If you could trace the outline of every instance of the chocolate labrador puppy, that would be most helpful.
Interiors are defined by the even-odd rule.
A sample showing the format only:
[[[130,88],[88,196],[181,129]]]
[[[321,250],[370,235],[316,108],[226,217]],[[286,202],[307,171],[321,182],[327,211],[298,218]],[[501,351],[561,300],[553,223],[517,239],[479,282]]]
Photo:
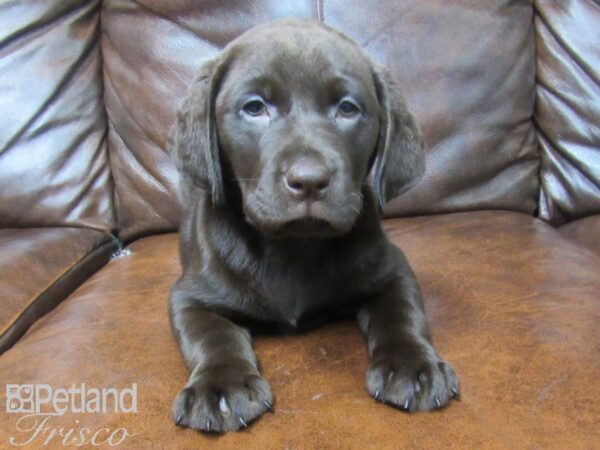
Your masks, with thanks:
[[[255,28],[230,43],[217,57],[205,63],[192,84],[172,134],[172,151],[182,176],[183,205],[186,212],[181,227],[181,255],[183,274],[171,291],[169,321],[191,374],[188,383],[175,399],[173,416],[176,424],[213,433],[240,429],[273,407],[273,397],[267,382],[261,375],[252,346],[251,331],[270,330],[292,331],[313,326],[330,317],[355,314],[367,341],[371,364],[365,383],[375,400],[412,412],[442,408],[459,394],[458,380],[452,368],[442,360],[431,343],[419,287],[404,254],[386,239],[377,217],[385,201],[414,185],[425,169],[421,135],[396,85],[385,70],[375,65],[355,42],[320,23],[288,18]]]

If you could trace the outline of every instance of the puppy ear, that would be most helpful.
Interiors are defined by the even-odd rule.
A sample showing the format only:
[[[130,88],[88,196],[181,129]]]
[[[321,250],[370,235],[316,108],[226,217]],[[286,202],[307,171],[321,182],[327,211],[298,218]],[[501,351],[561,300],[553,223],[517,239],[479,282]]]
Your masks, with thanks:
[[[402,95],[396,83],[386,69],[377,66],[373,72],[373,76],[380,108],[380,132],[374,160],[369,175],[369,181],[372,185],[380,208],[384,207],[385,203],[414,186],[421,178],[425,169],[425,163],[423,139],[420,131],[413,117],[408,110]]]
[[[183,176],[185,181],[210,192],[212,199],[213,205],[221,205],[224,201],[224,189],[220,162],[215,119],[215,101],[223,69],[218,58],[205,62],[190,86],[182,106],[178,113],[177,120],[172,131],[170,140],[171,154],[179,171]]]

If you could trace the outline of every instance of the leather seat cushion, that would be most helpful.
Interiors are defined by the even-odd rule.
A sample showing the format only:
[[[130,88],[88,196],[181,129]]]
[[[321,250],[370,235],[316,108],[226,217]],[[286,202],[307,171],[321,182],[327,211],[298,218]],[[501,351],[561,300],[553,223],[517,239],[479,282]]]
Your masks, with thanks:
[[[559,229],[564,236],[578,243],[583,247],[600,255],[600,214],[591,216],[571,222],[563,226]]]
[[[86,382],[86,386],[124,388],[138,383],[138,413],[70,414],[52,418],[49,427],[73,427],[76,422],[91,429],[124,427],[132,434],[123,446],[140,448],[368,448],[592,448],[599,442],[600,386],[598,347],[600,340],[599,259],[581,249],[545,223],[522,214],[505,212],[474,212],[386,221],[385,228],[395,243],[404,249],[421,283],[437,350],[456,368],[462,382],[462,400],[439,412],[410,415],[371,400],[364,383],[368,362],[365,343],[354,322],[339,322],[301,336],[273,336],[256,338],[255,346],[263,371],[276,397],[275,414],[268,414],[245,431],[217,438],[174,426],[170,416],[172,400],[187,380],[187,372],[170,332],[167,315],[168,290],[179,274],[177,235],[169,234],[145,238],[132,243],[130,256],[112,260],[51,313],[38,322],[26,337],[0,358],[0,383],[45,383],[58,388]],[[0,443],[16,436],[15,423],[19,415],[0,412]]]
[[[64,299],[78,286],[107,261],[114,248],[109,237],[102,232],[79,228],[33,228],[29,229],[0,229],[0,354],[14,344],[38,318],[42,316]]]

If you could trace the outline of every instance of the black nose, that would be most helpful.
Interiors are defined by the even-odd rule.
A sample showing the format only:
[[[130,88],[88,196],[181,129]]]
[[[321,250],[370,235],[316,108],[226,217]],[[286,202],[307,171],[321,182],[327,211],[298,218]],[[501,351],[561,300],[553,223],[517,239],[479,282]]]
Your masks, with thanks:
[[[295,197],[299,199],[316,199],[323,195],[329,186],[331,179],[330,171],[320,162],[309,159],[303,159],[294,162],[288,170],[284,177],[285,184],[289,192]]]

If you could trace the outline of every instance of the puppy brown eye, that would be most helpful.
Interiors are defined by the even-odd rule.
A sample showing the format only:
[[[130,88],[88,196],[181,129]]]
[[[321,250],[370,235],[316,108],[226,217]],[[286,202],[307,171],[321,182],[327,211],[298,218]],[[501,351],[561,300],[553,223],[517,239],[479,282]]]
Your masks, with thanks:
[[[266,110],[266,106],[265,105],[262,101],[258,100],[252,100],[248,102],[243,106],[243,111],[252,116],[259,116],[263,114]]]
[[[355,104],[350,101],[346,100],[344,100],[338,104],[338,113],[345,117],[349,118],[353,117],[360,112],[359,108]]]

